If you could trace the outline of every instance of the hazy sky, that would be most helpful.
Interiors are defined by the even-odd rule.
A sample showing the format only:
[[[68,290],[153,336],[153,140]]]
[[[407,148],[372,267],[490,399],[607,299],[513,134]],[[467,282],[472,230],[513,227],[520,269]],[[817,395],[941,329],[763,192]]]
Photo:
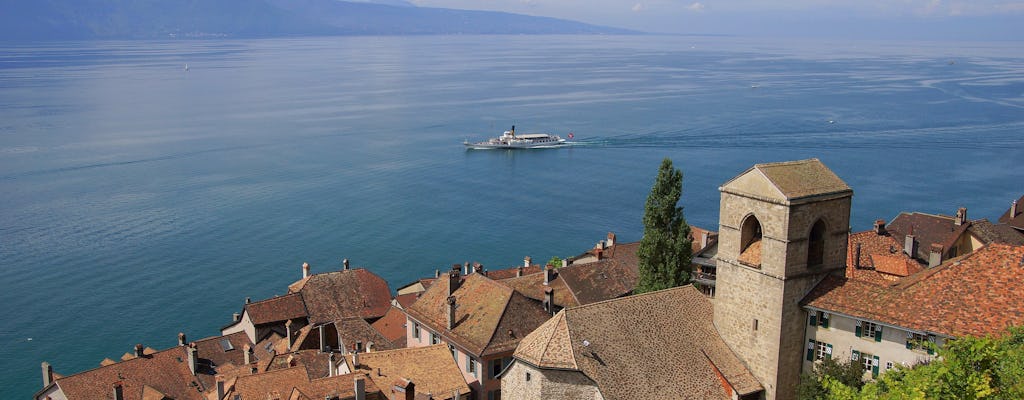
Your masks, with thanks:
[[[941,39],[978,36],[990,39],[1024,40],[1024,0],[808,0],[512,0],[408,0],[418,6],[500,11],[568,19],[596,24],[667,33],[783,35],[791,36],[816,35],[883,37],[890,35],[905,37]]]

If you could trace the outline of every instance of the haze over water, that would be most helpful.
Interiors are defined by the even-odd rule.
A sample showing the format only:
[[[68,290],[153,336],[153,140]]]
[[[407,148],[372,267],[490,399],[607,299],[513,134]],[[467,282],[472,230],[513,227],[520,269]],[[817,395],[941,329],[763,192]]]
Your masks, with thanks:
[[[773,41],[731,37],[571,36],[431,36],[232,41],[113,42],[0,45],[0,329],[0,398],[27,398],[41,387],[39,362],[48,360],[60,374],[95,368],[104,357],[117,359],[137,342],[160,350],[175,344],[179,330],[194,340],[216,334],[247,297],[260,299],[283,293],[307,261],[316,273],[340,268],[342,257],[379,274],[395,288],[457,262],[480,261],[490,270],[517,265],[526,254],[539,261],[579,254],[612,230],[623,242],[640,240],[643,206],[661,159],[669,156],[684,173],[683,203],[689,224],[717,230],[718,186],[756,163],[818,157],[854,189],[852,230],[861,231],[904,210],[948,214],[965,205],[969,217],[995,220],[1024,190],[1024,46],[1019,42],[978,43]],[[573,133],[579,144],[568,148],[522,151],[465,151],[460,142],[496,136],[515,123],[518,132]]]

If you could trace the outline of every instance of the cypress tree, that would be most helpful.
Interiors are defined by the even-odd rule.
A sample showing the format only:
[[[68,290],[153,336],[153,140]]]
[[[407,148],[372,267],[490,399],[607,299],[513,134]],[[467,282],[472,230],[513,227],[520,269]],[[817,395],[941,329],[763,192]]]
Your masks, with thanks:
[[[670,158],[665,158],[662,162],[654,185],[646,201],[643,220],[644,226],[644,233],[638,248],[639,274],[637,286],[635,293],[644,293],[683,285],[690,282],[692,250],[691,246],[690,229],[684,218],[682,207],[678,205],[682,190],[682,172],[674,168]]]

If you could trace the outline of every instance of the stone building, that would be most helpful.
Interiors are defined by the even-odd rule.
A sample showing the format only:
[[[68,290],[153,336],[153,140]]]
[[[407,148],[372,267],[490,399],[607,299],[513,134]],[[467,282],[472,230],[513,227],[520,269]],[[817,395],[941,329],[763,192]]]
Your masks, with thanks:
[[[714,323],[720,335],[763,386],[767,400],[794,398],[802,364],[803,336],[806,315],[798,303],[818,281],[830,273],[842,274],[845,267],[852,190],[817,159],[756,165],[721,186],[720,221]]]

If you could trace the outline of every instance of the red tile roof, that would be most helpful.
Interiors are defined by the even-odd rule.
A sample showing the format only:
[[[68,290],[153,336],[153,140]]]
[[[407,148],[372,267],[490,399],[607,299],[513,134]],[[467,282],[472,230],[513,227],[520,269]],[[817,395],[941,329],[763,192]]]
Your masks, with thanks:
[[[421,292],[417,293],[410,293],[396,296],[395,299],[399,304],[400,307],[405,308],[409,306],[417,300]]]
[[[849,235],[846,268],[846,276],[849,278],[877,284],[886,285],[890,284],[893,278],[908,276],[923,269],[922,265],[902,252],[902,245],[885,230],[880,233],[873,230],[854,233]],[[860,248],[860,258],[856,260],[858,244]]]
[[[573,264],[558,270],[558,274],[579,304],[587,304],[619,297],[633,293],[638,279],[638,265],[637,250],[640,242],[634,242],[614,245],[605,250],[602,255],[604,259],[584,264]],[[556,292],[556,299],[560,295]]]
[[[307,309],[300,294],[295,293],[246,304],[244,310],[255,325],[285,321],[291,319],[303,318],[307,316]]]
[[[382,318],[374,322],[371,326],[387,339],[396,345],[397,348],[405,347],[406,343],[406,314],[400,309],[393,306]]]
[[[890,222],[886,229],[900,244],[901,250],[907,234],[913,234],[918,244],[916,253],[913,257],[921,260],[928,260],[932,244],[939,244],[947,251],[952,248],[956,241],[969,227],[970,221],[956,226],[954,217],[921,213],[905,213],[900,214]]]
[[[375,319],[383,316],[390,307],[391,293],[387,282],[377,275],[363,268],[352,269],[312,275],[289,286],[289,292],[300,293],[308,311],[310,324],[320,324],[338,320],[350,316],[359,316],[365,319]]]
[[[176,400],[202,400],[204,394],[210,391],[214,382],[211,375],[201,374],[193,376],[187,364],[186,347],[179,346],[143,357],[139,357],[60,378],[55,382],[68,399],[102,399],[110,397],[115,384],[121,383],[125,400],[142,400],[144,388],[148,386]]]
[[[400,378],[413,381],[417,393],[432,393],[437,400],[452,398],[451,394],[457,391],[464,395],[471,391],[445,343],[438,345],[364,353],[360,354],[360,367],[354,371],[366,373],[380,387],[387,387]],[[345,362],[351,366],[351,357],[347,357]]]
[[[1012,206],[999,217],[998,222],[1006,224],[1019,230],[1024,230],[1024,194],[1018,199],[1016,201],[1016,214],[1011,215]]]
[[[232,399],[238,394],[240,400],[263,400],[270,399],[276,396],[282,400],[290,399],[293,394],[299,394],[311,399],[322,399],[329,395],[336,396],[341,399],[354,399],[354,381],[357,376],[362,376],[365,384],[366,399],[383,399],[382,394],[373,381],[361,374],[350,374],[310,380],[304,366],[299,366],[266,372],[254,375],[239,376],[234,385],[227,393],[227,398]]]
[[[990,244],[970,254],[950,260],[936,267],[924,270],[901,280],[896,285],[882,286],[847,278],[828,276],[805,297],[802,303],[811,307],[924,332],[931,332],[947,336],[982,335],[1000,333],[1009,326],[1024,324],[1024,285],[1019,285],[1024,279],[1024,246],[1011,246],[999,244]]]

